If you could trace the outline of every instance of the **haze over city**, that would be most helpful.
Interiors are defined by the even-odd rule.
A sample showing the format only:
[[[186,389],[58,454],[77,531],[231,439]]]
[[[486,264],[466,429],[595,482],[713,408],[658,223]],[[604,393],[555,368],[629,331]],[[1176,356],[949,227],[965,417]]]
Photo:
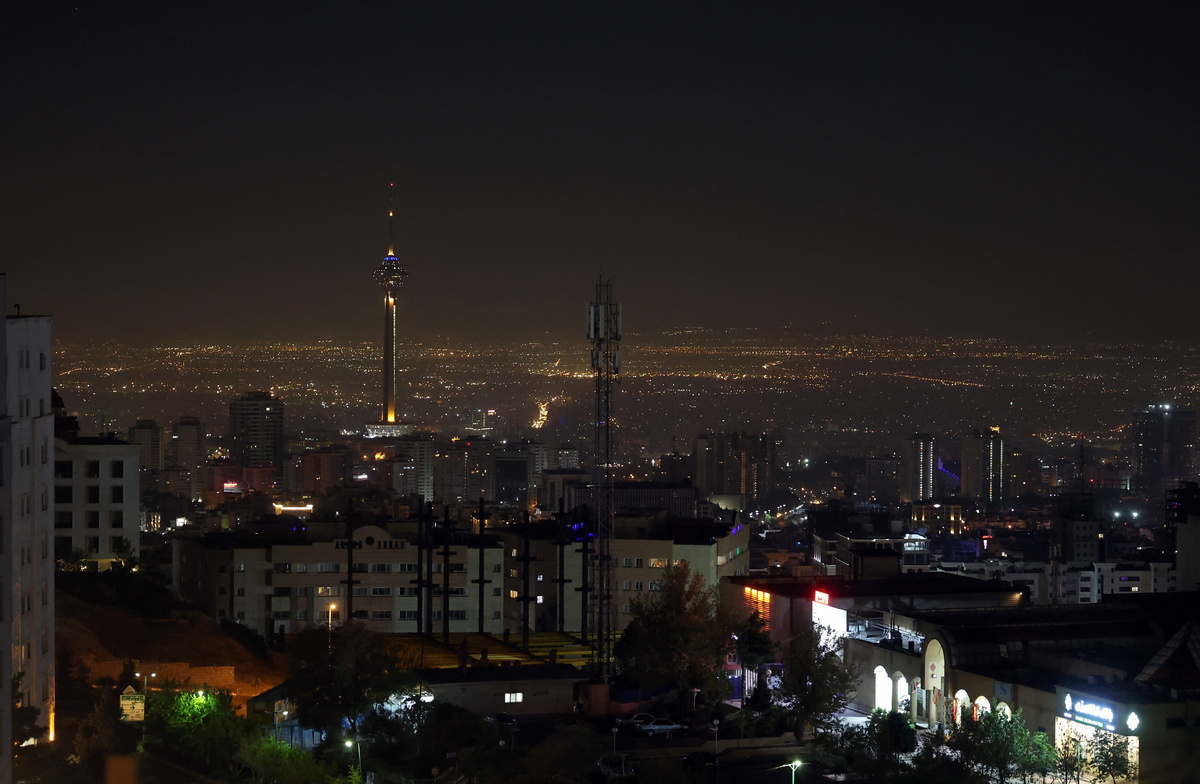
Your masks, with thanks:
[[[61,339],[108,338],[129,342],[378,341],[377,292],[369,277],[387,247],[387,185],[395,181],[397,255],[411,274],[402,295],[401,335],[416,340],[574,339],[595,279],[611,278],[630,330],[792,326],[794,333],[981,337],[1044,342],[1194,340],[1197,322],[1183,317],[1197,284],[1198,122],[1194,10],[1186,6],[810,4],[452,4],[195,6],[80,3],[36,3],[9,15],[3,94],[9,110],[0,214],[12,301],[28,312],[52,313]]]

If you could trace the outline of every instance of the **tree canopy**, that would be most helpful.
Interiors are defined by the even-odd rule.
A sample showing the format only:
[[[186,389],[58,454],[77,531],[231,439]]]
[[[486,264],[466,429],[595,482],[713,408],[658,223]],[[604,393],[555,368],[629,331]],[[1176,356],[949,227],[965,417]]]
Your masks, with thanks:
[[[297,707],[298,719],[303,726],[329,731],[346,723],[353,728],[372,705],[384,701],[411,682],[411,674],[402,669],[383,636],[358,623],[350,622],[334,628],[309,628],[299,633],[289,647],[289,687]]]
[[[784,670],[780,683],[780,702],[788,708],[796,722],[808,722],[817,727],[828,724],[846,707],[854,693],[858,680],[857,668],[842,661],[842,638],[824,627],[806,627],[790,641],[783,658]]]
[[[733,621],[720,607],[716,587],[708,587],[702,575],[692,573],[686,560],[663,569],[658,589],[648,592],[631,603],[632,618],[614,652],[621,673],[643,689],[656,690],[675,685],[682,689],[697,689],[709,695],[723,695],[728,684],[723,677],[723,658],[733,650]]]

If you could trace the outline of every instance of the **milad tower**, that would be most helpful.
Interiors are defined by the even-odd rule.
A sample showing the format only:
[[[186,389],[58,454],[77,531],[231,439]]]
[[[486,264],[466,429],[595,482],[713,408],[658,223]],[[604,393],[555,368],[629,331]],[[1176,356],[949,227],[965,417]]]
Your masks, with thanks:
[[[404,435],[411,430],[411,426],[400,422],[397,415],[396,397],[398,364],[397,355],[397,298],[408,274],[394,253],[394,195],[389,199],[388,222],[389,241],[387,254],[373,275],[384,294],[384,315],[383,398],[380,422],[367,425],[367,436],[380,437]],[[390,184],[388,188],[394,188],[394,184]]]

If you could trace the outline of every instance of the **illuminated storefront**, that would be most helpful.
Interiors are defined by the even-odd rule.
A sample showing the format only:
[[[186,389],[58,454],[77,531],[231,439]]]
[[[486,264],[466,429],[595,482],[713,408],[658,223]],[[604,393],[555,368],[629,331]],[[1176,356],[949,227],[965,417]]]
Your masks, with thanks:
[[[1056,717],[1054,737],[1057,746],[1060,750],[1072,747],[1074,741],[1078,741],[1077,751],[1084,757],[1090,756],[1089,747],[1099,735],[1114,734],[1128,739],[1129,758],[1133,770],[1140,769],[1140,740],[1136,732],[1142,725],[1142,719],[1135,708],[1077,691],[1070,691],[1060,686],[1056,688],[1061,713]],[[1129,780],[1135,782],[1139,780],[1136,774]]]

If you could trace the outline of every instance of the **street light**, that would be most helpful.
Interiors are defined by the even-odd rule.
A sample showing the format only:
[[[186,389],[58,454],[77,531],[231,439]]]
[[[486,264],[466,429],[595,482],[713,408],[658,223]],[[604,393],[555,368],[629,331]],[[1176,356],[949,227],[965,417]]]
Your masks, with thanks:
[[[613,742],[613,749],[614,755],[617,751],[617,740],[619,729],[617,726],[613,726],[611,730]]]
[[[719,746],[719,719],[712,719],[712,725],[714,729],[714,765],[719,767],[719,755],[720,751]]]
[[[798,760],[794,760],[788,765],[791,769],[791,778],[792,784],[795,784],[795,778],[797,769],[802,765],[802,761]]]
[[[156,677],[156,673],[149,673],[145,675],[139,672],[135,672],[135,677],[143,677],[144,681],[144,685],[143,694],[145,695],[148,691],[148,679]]]
[[[357,734],[354,739],[346,739],[344,743],[347,749],[353,746],[357,746],[358,768],[361,776],[362,768],[361,741]]]
[[[142,722],[143,728],[142,747],[145,748],[146,730],[146,703],[148,696],[148,679],[156,677],[156,673],[149,673],[144,675],[135,671],[135,677],[143,677],[144,684],[143,695],[143,717]]]
[[[337,607],[336,603],[330,603],[328,606],[328,614],[327,629],[329,654],[332,658],[332,624],[333,614]]]

